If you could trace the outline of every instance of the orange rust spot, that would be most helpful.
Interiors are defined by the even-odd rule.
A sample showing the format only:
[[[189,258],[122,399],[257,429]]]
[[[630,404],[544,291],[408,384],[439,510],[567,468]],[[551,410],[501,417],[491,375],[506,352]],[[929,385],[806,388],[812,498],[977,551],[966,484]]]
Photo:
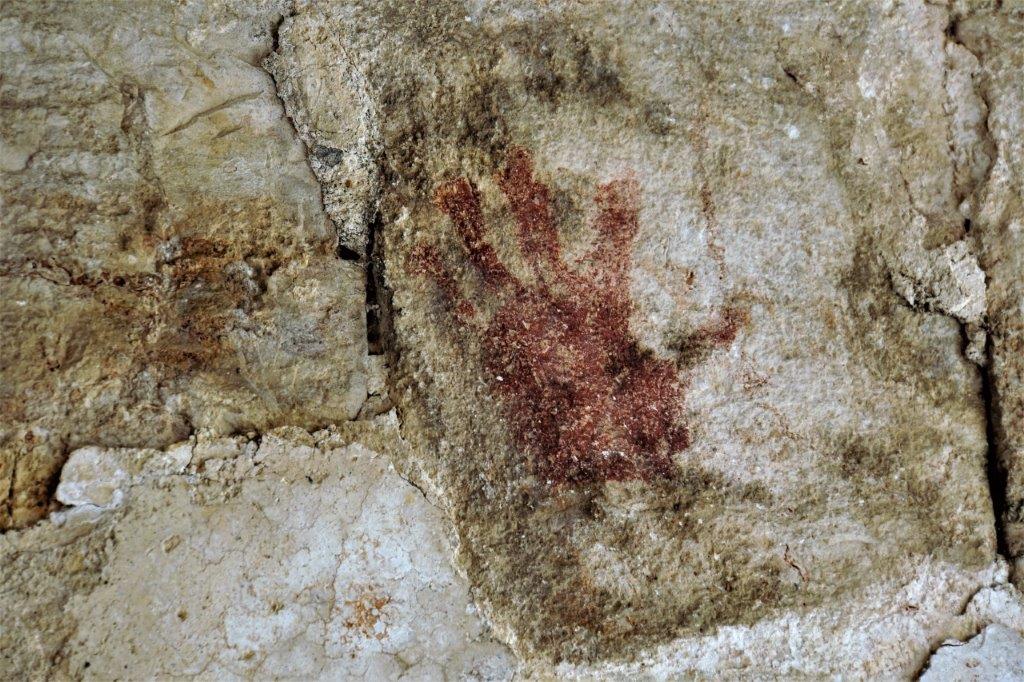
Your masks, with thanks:
[[[392,601],[390,596],[382,596],[378,594],[371,588],[366,588],[362,594],[354,599],[345,601],[345,605],[351,610],[351,615],[344,623],[344,627],[351,632],[355,632],[365,638],[372,638],[379,641],[384,639],[389,635],[386,627],[378,628],[384,617],[383,611]]]
[[[595,195],[597,244],[577,272],[563,261],[551,210],[548,188],[534,179],[532,159],[526,149],[512,149],[506,168],[495,177],[514,216],[519,250],[538,277],[533,283],[519,281],[506,268],[488,242],[477,188],[466,177],[445,183],[436,190],[435,203],[450,218],[490,297],[497,298],[497,311],[486,321],[458,312],[472,309],[434,247],[420,245],[410,255],[410,269],[433,280],[460,322],[473,320],[482,345],[489,389],[504,399],[506,417],[516,444],[530,456],[533,472],[552,485],[640,479],[650,481],[674,476],[673,454],[689,446],[689,431],[683,422],[684,396],[676,365],[643,349],[628,326],[633,307],[628,288],[632,245],[639,228],[640,185],[631,176],[601,185]],[[694,332],[693,341],[702,347],[731,343],[745,314],[730,310],[723,315],[720,323]]]

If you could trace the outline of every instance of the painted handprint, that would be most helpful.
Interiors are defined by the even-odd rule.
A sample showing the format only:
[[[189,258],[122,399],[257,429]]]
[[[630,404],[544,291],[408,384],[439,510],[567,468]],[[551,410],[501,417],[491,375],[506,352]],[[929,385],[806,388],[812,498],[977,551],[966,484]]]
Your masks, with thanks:
[[[450,218],[478,281],[478,297],[464,297],[458,280],[434,245],[419,245],[409,259],[414,270],[433,280],[459,328],[479,337],[489,389],[502,400],[506,419],[517,446],[529,456],[532,471],[544,482],[554,485],[608,481],[668,479],[674,475],[673,455],[689,446],[689,430],[683,421],[684,389],[676,363],[642,348],[628,326],[633,307],[629,289],[632,244],[638,232],[640,190],[635,178],[621,178],[600,186],[596,192],[595,247],[572,266],[564,260],[547,187],[536,180],[530,153],[518,148],[511,150],[504,169],[494,176],[514,219],[516,241],[532,281],[516,277],[490,243],[478,188],[465,177],[446,182],[436,189],[434,204]],[[726,310],[715,323],[687,335],[689,348],[710,348],[733,341],[740,315]]]

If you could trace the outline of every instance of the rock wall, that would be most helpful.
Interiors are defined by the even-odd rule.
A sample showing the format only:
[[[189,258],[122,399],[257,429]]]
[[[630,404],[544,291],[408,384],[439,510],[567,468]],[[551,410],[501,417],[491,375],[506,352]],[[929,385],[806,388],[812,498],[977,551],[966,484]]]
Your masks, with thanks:
[[[174,8],[163,3],[11,3],[4,6],[4,143],[3,314],[6,324],[2,395],[3,487],[12,491],[0,515],[3,526],[22,526],[49,511],[53,485],[68,451],[83,446],[164,447],[201,428],[220,433],[258,431],[287,423],[312,428],[355,417],[366,398],[364,276],[358,264],[338,258],[336,232],[324,211],[319,188],[261,60],[272,50],[272,31],[283,7],[270,3],[196,4]]]
[[[0,651],[15,678],[387,679],[652,678],[683,676],[1000,679],[1023,666],[1020,582],[1024,577],[1024,399],[1021,392],[1024,13],[1010,3],[550,3],[219,1],[42,3],[11,1],[2,10],[0,300],[5,328],[0,377]]]

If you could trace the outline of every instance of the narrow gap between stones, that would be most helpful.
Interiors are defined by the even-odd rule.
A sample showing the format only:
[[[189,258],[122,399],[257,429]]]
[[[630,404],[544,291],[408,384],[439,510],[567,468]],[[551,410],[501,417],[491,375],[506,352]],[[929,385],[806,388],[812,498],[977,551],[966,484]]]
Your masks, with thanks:
[[[1007,474],[1000,460],[997,428],[998,406],[998,398],[993,375],[994,351],[991,331],[988,331],[985,348],[986,362],[984,367],[979,368],[981,377],[981,396],[985,413],[987,450],[986,455],[986,471],[990,497],[992,502],[997,548],[997,552],[1006,559],[1010,560],[1009,549],[1004,524],[1007,507]]]
[[[337,254],[340,259],[346,261],[359,261],[360,257],[359,253],[345,245],[339,244],[337,251]]]
[[[374,210],[368,221],[368,231],[363,254],[339,241],[334,253],[341,260],[359,264],[363,267],[365,296],[364,300],[367,352],[369,356],[385,355],[387,367],[395,367],[390,340],[390,326],[388,322],[390,311],[390,295],[383,280],[383,261],[379,251],[378,236],[383,224],[378,211]],[[295,123],[287,113],[287,108],[281,96],[277,80],[269,70],[264,69],[269,75],[274,86],[274,93],[285,112],[285,118],[306,150],[307,164],[313,151],[309,149],[296,128]],[[286,20],[295,15],[297,10],[294,3],[289,10],[281,16],[271,29],[271,50],[268,55],[280,49],[280,31]],[[390,371],[385,379],[386,389],[391,392],[391,377]],[[326,210],[321,193],[321,205],[326,215]],[[258,63],[264,63],[262,57]],[[383,175],[383,168],[378,169]],[[334,223],[328,215],[328,220]]]
[[[381,331],[381,313],[384,308],[380,299],[383,291],[383,262],[379,253],[378,234],[382,226],[381,218],[376,212],[368,227],[365,268],[366,326],[367,346],[369,355],[385,355]]]

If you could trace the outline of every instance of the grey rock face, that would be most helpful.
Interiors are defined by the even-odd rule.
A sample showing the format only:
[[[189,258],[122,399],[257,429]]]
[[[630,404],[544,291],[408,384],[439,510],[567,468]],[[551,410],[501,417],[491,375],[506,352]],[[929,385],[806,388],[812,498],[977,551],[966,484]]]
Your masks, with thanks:
[[[943,681],[998,681],[1024,678],[1024,640],[1018,632],[998,624],[992,624],[966,643],[955,643],[941,647],[931,660],[929,668],[920,678],[924,682]]]

